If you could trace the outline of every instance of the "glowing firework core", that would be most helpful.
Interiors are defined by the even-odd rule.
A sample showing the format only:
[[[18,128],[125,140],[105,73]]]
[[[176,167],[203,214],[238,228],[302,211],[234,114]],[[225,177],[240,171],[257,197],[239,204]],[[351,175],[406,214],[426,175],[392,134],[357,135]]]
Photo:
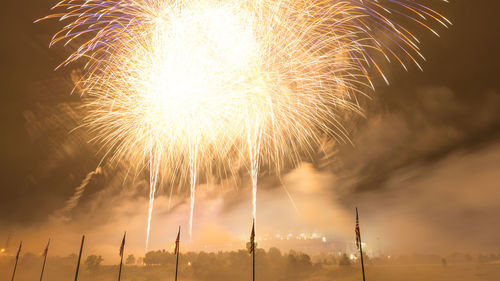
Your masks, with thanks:
[[[382,54],[382,58],[399,61],[405,69],[408,62],[418,63],[418,40],[407,28],[391,19],[391,15],[402,15],[432,31],[422,20],[430,18],[446,26],[448,21],[439,14],[413,0],[307,0],[301,1],[257,0],[64,0],[55,7],[68,9],[65,13],[51,15],[46,18],[72,19],[70,23],[54,36],[53,43],[64,40],[68,42],[82,35],[91,35],[64,64],[86,57],[88,61],[85,74],[79,84],[85,97],[85,106],[88,110],[85,122],[112,160],[128,161],[139,170],[147,166],[150,173],[150,198],[148,236],[153,203],[158,184],[164,180],[169,183],[190,182],[191,205],[190,222],[192,226],[196,182],[199,174],[233,174],[246,166],[252,178],[253,217],[256,213],[257,176],[260,164],[265,163],[279,172],[284,164],[294,164],[317,147],[325,136],[343,140],[348,139],[340,123],[341,115],[348,111],[360,112],[357,96],[371,86],[369,69],[373,67],[385,78],[373,53]]]
[[[260,72],[256,68],[255,63],[259,61],[259,51],[252,25],[242,13],[228,7],[200,7],[182,10],[159,19],[153,30],[151,45],[140,53],[137,63],[145,64],[137,68],[139,76],[146,78],[137,82],[134,95],[141,97],[140,112],[144,113],[145,122],[155,128],[152,132],[161,132],[160,139],[171,139],[181,145],[189,145],[189,139],[195,139],[204,144],[213,144],[220,141],[241,129],[240,125],[244,116],[240,113],[249,107],[241,107],[246,103],[250,103],[257,95]]]
[[[269,92],[259,76],[264,73],[258,64],[261,60],[259,47],[251,18],[244,11],[228,6],[203,1],[192,6],[174,10],[158,18],[151,30],[151,45],[141,51],[132,68],[139,70],[138,77],[146,77],[142,80],[139,78],[133,94],[140,97],[141,105],[133,104],[129,106],[140,106],[139,113],[143,113],[144,123],[150,128],[155,140],[161,144],[165,143],[171,149],[183,151],[189,162],[191,203],[190,225],[192,225],[194,208],[196,180],[198,169],[198,154],[201,145],[204,152],[210,149],[218,149],[223,144],[235,144],[243,134],[239,131],[245,128],[252,115],[259,115],[266,101],[265,96]],[[217,150],[214,154],[221,155]],[[135,103],[138,98],[132,98]]]

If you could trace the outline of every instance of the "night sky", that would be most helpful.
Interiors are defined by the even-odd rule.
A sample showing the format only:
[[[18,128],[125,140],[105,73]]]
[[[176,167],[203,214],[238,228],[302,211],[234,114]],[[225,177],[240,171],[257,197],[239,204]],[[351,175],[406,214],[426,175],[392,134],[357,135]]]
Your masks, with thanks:
[[[421,72],[414,66],[407,73],[395,64],[388,68],[389,87],[378,80],[371,101],[366,102],[366,118],[355,118],[349,128],[353,144],[337,145],[332,165],[305,164],[282,177],[293,195],[298,196],[297,205],[302,214],[297,216],[275,178],[263,178],[260,214],[263,229],[271,229],[274,220],[267,217],[275,212],[291,217],[275,227],[285,230],[303,227],[347,237],[353,233],[352,208],[357,205],[368,214],[364,217],[369,240],[379,236],[388,238],[387,246],[403,250],[450,251],[456,247],[470,251],[488,250],[492,245],[499,250],[500,183],[500,46],[498,16],[500,2],[489,0],[458,0],[436,5],[453,23],[450,29],[439,29],[440,39],[428,33],[420,36],[426,61]],[[70,51],[59,46],[48,49],[50,38],[58,25],[54,22],[32,23],[37,19],[46,15],[53,1],[8,1],[2,5],[1,79],[0,142],[1,157],[0,184],[0,241],[6,238],[8,230],[35,243],[46,239],[52,228],[61,224],[50,220],[87,175],[97,167],[100,156],[83,131],[70,131],[77,126],[79,95],[71,95],[71,73],[78,65],[60,70],[53,70]],[[70,233],[69,239],[75,239],[84,231],[102,235],[95,244],[105,248],[109,240],[120,236],[121,229],[127,227],[136,231],[135,248],[143,247],[146,207],[147,186],[141,177],[124,187],[119,179],[124,172],[117,167],[105,167],[103,173],[93,177],[81,201],[71,216],[71,221],[62,223],[61,233]],[[240,223],[237,215],[248,211],[249,197],[236,192],[218,193],[202,188],[199,210],[206,210],[196,218],[200,221],[199,233],[239,233],[247,228],[248,224]],[[166,195],[159,199],[157,219],[184,223],[187,218],[185,196],[181,194],[173,202],[174,207],[168,211]],[[154,240],[167,232],[163,229],[153,236],[153,246],[162,244]],[[202,220],[210,220],[214,225],[205,225]],[[119,232],[108,235],[118,225]]]

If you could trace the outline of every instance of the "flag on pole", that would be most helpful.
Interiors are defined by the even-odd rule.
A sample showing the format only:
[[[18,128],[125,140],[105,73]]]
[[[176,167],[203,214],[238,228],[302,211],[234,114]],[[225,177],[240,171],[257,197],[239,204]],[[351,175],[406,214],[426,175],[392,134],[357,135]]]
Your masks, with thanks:
[[[42,254],[42,255],[45,259],[47,256],[50,243],[50,237],[48,241],[48,242]]]
[[[176,255],[176,259],[175,276],[175,281],[179,280],[178,279],[178,267],[179,263],[180,245],[180,225],[179,227],[178,234],[175,243],[174,255]]]
[[[365,281],[365,274],[364,263],[362,246],[360,230],[359,222],[358,211],[357,206],[356,209],[356,225],[355,229],[356,237],[356,245],[360,253],[361,266],[362,270],[363,281]]]
[[[175,242],[174,255],[178,255],[177,254],[179,250],[180,236],[180,225],[179,227],[178,234]]]
[[[250,243],[249,252],[250,254],[254,252],[255,250],[255,221],[253,221],[251,234],[250,239]]]
[[[124,249],[126,237],[126,232],[125,232],[122,240],[119,253],[120,257],[122,257],[123,259]]]
[[[121,258],[120,261],[119,269],[118,280],[119,281],[121,280],[122,267],[123,263],[124,250],[126,237],[126,232],[124,232],[124,235],[121,244],[119,254]]]
[[[359,251],[360,249],[361,244],[360,241],[361,241],[360,232],[359,221],[357,207],[356,210],[356,224],[355,228],[356,238],[356,246]]]

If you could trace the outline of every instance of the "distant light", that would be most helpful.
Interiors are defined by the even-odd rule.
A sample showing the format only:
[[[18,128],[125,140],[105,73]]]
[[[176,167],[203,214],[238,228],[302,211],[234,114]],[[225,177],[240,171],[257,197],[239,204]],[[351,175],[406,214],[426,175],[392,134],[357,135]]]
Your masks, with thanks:
[[[191,266],[191,262],[188,262],[188,266]]]
[[[313,232],[312,237],[317,237],[317,235],[318,234],[314,233]]]
[[[355,258],[355,257],[352,253],[350,256],[351,261],[352,260],[356,259]]]
[[[326,242],[326,237],[322,237],[322,242]]]
[[[0,249],[0,252],[3,253],[5,252],[5,248],[1,248],[3,249]]]

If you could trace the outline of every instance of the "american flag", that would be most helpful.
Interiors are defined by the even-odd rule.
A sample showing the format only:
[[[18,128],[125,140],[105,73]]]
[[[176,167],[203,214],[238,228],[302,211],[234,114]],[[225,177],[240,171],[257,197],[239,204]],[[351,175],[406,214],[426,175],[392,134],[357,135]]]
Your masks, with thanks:
[[[122,240],[119,253],[120,257],[123,257],[124,251],[125,242],[126,238],[126,232],[125,232]]]
[[[356,206],[356,224],[355,228],[356,240],[356,245],[358,250],[360,250],[360,229],[359,224],[358,211]]]
[[[45,259],[47,256],[50,243],[50,237],[48,241],[48,242],[42,254],[42,255]]]
[[[250,242],[249,253],[253,253],[255,250],[255,221],[253,221],[251,234],[250,238]]]
[[[174,255],[177,255],[179,250],[180,236],[180,225],[179,227],[178,234],[175,242]]]

